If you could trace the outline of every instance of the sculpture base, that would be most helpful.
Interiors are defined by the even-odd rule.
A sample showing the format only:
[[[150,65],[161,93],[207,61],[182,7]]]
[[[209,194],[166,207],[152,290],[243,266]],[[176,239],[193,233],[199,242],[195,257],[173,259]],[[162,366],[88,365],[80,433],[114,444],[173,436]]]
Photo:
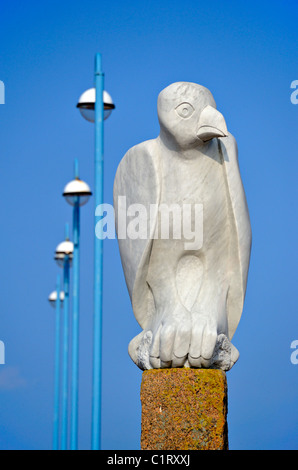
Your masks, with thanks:
[[[228,450],[227,411],[227,387],[226,374],[222,370],[208,369],[172,368],[174,369],[154,369],[143,372],[141,388],[142,417],[141,450]]]

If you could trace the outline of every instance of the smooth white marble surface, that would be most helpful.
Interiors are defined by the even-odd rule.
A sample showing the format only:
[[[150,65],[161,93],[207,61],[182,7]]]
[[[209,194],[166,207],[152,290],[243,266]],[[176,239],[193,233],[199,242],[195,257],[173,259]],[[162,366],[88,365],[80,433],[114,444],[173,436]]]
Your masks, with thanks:
[[[141,143],[130,149],[119,164],[114,183],[114,203],[119,246],[124,273],[135,316],[143,331],[129,343],[129,353],[134,362],[142,369],[166,367],[203,367],[229,370],[238,359],[239,353],[230,342],[238,325],[242,313],[248,273],[251,243],[251,230],[245,195],[239,171],[236,141],[228,131],[223,115],[217,110],[212,94],[204,87],[193,83],[177,82],[164,89],[158,97],[158,117],[160,124],[160,133],[158,138]],[[145,222],[147,230],[133,237],[125,235],[119,223],[127,214],[122,206],[123,197],[127,208],[137,203],[149,215]],[[165,222],[161,211],[161,207],[181,209],[181,226],[180,239],[174,231],[177,220],[169,217],[169,238],[162,236],[161,228]],[[134,211],[130,210],[127,220],[131,222]],[[194,236],[192,245],[189,234]]]

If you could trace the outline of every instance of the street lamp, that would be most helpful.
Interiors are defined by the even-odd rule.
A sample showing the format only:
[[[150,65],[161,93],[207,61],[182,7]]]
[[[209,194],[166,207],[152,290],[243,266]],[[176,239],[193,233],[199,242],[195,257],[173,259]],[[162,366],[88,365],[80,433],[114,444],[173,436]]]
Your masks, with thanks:
[[[104,134],[104,121],[111,113],[115,106],[109,94],[104,91],[104,74],[102,70],[102,65],[101,54],[97,53],[95,56],[95,88],[90,89],[82,94],[77,105],[83,117],[89,121],[95,123],[95,136],[94,169],[95,175],[94,194],[95,208],[103,203],[103,188]],[[100,449],[101,437],[101,374],[102,352],[102,282],[103,260],[103,240],[95,235],[94,248],[94,319],[93,342],[93,381],[92,404],[92,441],[91,446],[94,451]],[[95,226],[97,220],[95,217]]]
[[[77,108],[79,109],[82,116],[88,121],[94,123],[95,121],[95,112],[96,88],[90,88],[81,95],[77,104]],[[111,97],[108,92],[104,90],[103,93],[104,117],[105,121],[110,115],[115,106]]]
[[[57,300],[58,296],[57,293],[58,291],[56,290],[52,292],[51,292],[48,298],[48,300],[50,304],[53,308],[57,308]],[[62,291],[60,291],[59,300],[60,298],[60,306],[62,302],[63,304],[64,296],[64,292]]]
[[[54,397],[54,418],[53,441],[53,450],[59,450],[59,401],[60,379],[60,307],[64,300],[64,292],[60,290],[60,277],[58,274],[57,278],[56,291],[54,291],[49,295],[48,299],[52,307],[56,308],[55,333],[55,374]]]
[[[68,256],[68,259],[70,266],[72,261],[73,255],[73,243],[68,239],[70,238],[66,238],[66,240],[62,242],[58,245],[56,249],[54,258],[60,268],[64,266],[65,257]]]
[[[58,245],[55,252],[55,259],[59,267],[63,267],[63,276],[64,296],[63,307],[64,305],[63,328],[63,366],[62,389],[62,422],[61,445],[62,450],[66,450],[67,446],[67,428],[68,418],[67,420],[68,410],[67,402],[68,400],[68,349],[69,327],[69,270],[73,256],[73,244],[69,239],[69,229],[68,224],[66,224],[65,231],[65,240]]]
[[[69,182],[64,188],[63,195],[68,203],[74,207],[78,202],[79,207],[85,205],[88,201],[92,193],[88,184],[81,180],[78,176],[78,164],[76,159],[75,164],[75,179]]]
[[[71,450],[76,450],[78,443],[78,392],[79,348],[79,265],[80,261],[79,252],[80,224],[80,207],[88,202],[91,192],[89,186],[83,181],[79,179],[78,168],[78,161],[75,159],[75,179],[68,183],[64,189],[63,195],[68,203],[73,206],[73,293],[73,306],[72,329],[72,376],[71,399],[71,423],[70,446]]]

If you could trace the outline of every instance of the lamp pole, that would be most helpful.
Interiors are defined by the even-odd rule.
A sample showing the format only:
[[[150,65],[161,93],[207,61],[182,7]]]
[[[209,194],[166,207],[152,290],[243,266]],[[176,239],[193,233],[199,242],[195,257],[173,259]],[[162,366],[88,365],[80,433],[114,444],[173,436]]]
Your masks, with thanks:
[[[88,185],[79,178],[78,160],[75,159],[74,172],[75,179],[69,182],[64,189],[63,195],[68,203],[73,206],[73,300],[72,305],[73,309],[72,314],[72,354],[71,399],[71,417],[70,440],[70,446],[71,450],[76,450],[78,446],[78,399],[79,377],[79,308],[80,300],[79,296],[80,276],[80,207],[88,202],[89,198],[92,194]]]
[[[68,412],[68,365],[69,333],[69,254],[65,254],[63,261],[63,276],[64,294],[64,298],[63,335],[63,366],[62,389],[62,423],[61,446],[62,450],[67,450],[67,446]],[[69,240],[69,228],[67,223],[66,226],[66,240]]]
[[[66,451],[67,445],[68,415],[68,351],[69,329],[69,271],[73,253],[73,243],[69,241],[69,228],[67,223],[65,226],[65,240],[57,246],[55,253],[55,259],[59,267],[63,267],[63,284],[64,288],[63,303],[63,335],[62,366],[62,415],[61,438],[61,449]]]
[[[80,213],[79,196],[74,196],[73,217],[73,241],[74,245],[73,256],[73,302],[72,335],[72,385],[71,408],[71,435],[70,446],[71,450],[76,450],[78,445],[78,380],[79,358],[79,268],[80,260],[79,249],[80,227]],[[78,161],[75,159],[75,178],[78,178]]]
[[[108,118],[115,106],[111,97],[104,89],[104,74],[102,70],[102,62],[101,53],[96,53],[95,58],[94,77],[95,87],[87,90],[81,95],[77,105],[82,115],[87,121],[95,123],[95,143],[94,162],[95,182],[94,187],[95,213],[97,206],[103,204],[103,198],[104,146],[104,120]],[[93,331],[93,367],[92,390],[92,427],[91,446],[92,450],[99,450],[101,445],[101,386],[102,364],[102,296],[103,274],[103,239],[95,234],[94,249],[94,308]],[[95,214],[95,221],[94,232],[97,220]]]
[[[59,404],[60,382],[60,310],[61,306],[60,289],[60,275],[57,275],[56,293],[55,310],[56,308],[55,331],[55,374],[54,397],[54,417],[53,440],[53,450],[59,450],[59,411],[60,407]]]
[[[93,383],[92,406],[92,429],[91,444],[92,450],[99,450],[101,446],[101,391],[102,359],[102,295],[103,273],[103,240],[95,235],[94,252],[94,310],[93,351]],[[97,53],[95,57],[95,88],[96,92],[95,107],[95,156],[94,160],[95,182],[94,188],[95,200],[95,211],[97,206],[103,203],[103,183],[104,141],[103,137],[104,133],[104,109],[103,102],[104,80],[104,75],[102,68],[101,54]],[[95,221],[94,232],[96,224],[96,215]]]

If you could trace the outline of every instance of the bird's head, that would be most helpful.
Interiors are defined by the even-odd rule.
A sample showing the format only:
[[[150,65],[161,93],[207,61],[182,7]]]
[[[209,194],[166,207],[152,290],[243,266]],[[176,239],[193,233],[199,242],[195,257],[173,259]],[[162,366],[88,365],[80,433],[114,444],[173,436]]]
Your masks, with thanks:
[[[216,104],[212,95],[208,89],[194,83],[182,82],[178,82],[172,84],[160,92],[158,99],[158,116],[162,135],[169,141],[175,142],[178,147],[185,149],[201,146],[215,137],[226,137],[228,132],[224,118],[220,112],[216,110]]]

